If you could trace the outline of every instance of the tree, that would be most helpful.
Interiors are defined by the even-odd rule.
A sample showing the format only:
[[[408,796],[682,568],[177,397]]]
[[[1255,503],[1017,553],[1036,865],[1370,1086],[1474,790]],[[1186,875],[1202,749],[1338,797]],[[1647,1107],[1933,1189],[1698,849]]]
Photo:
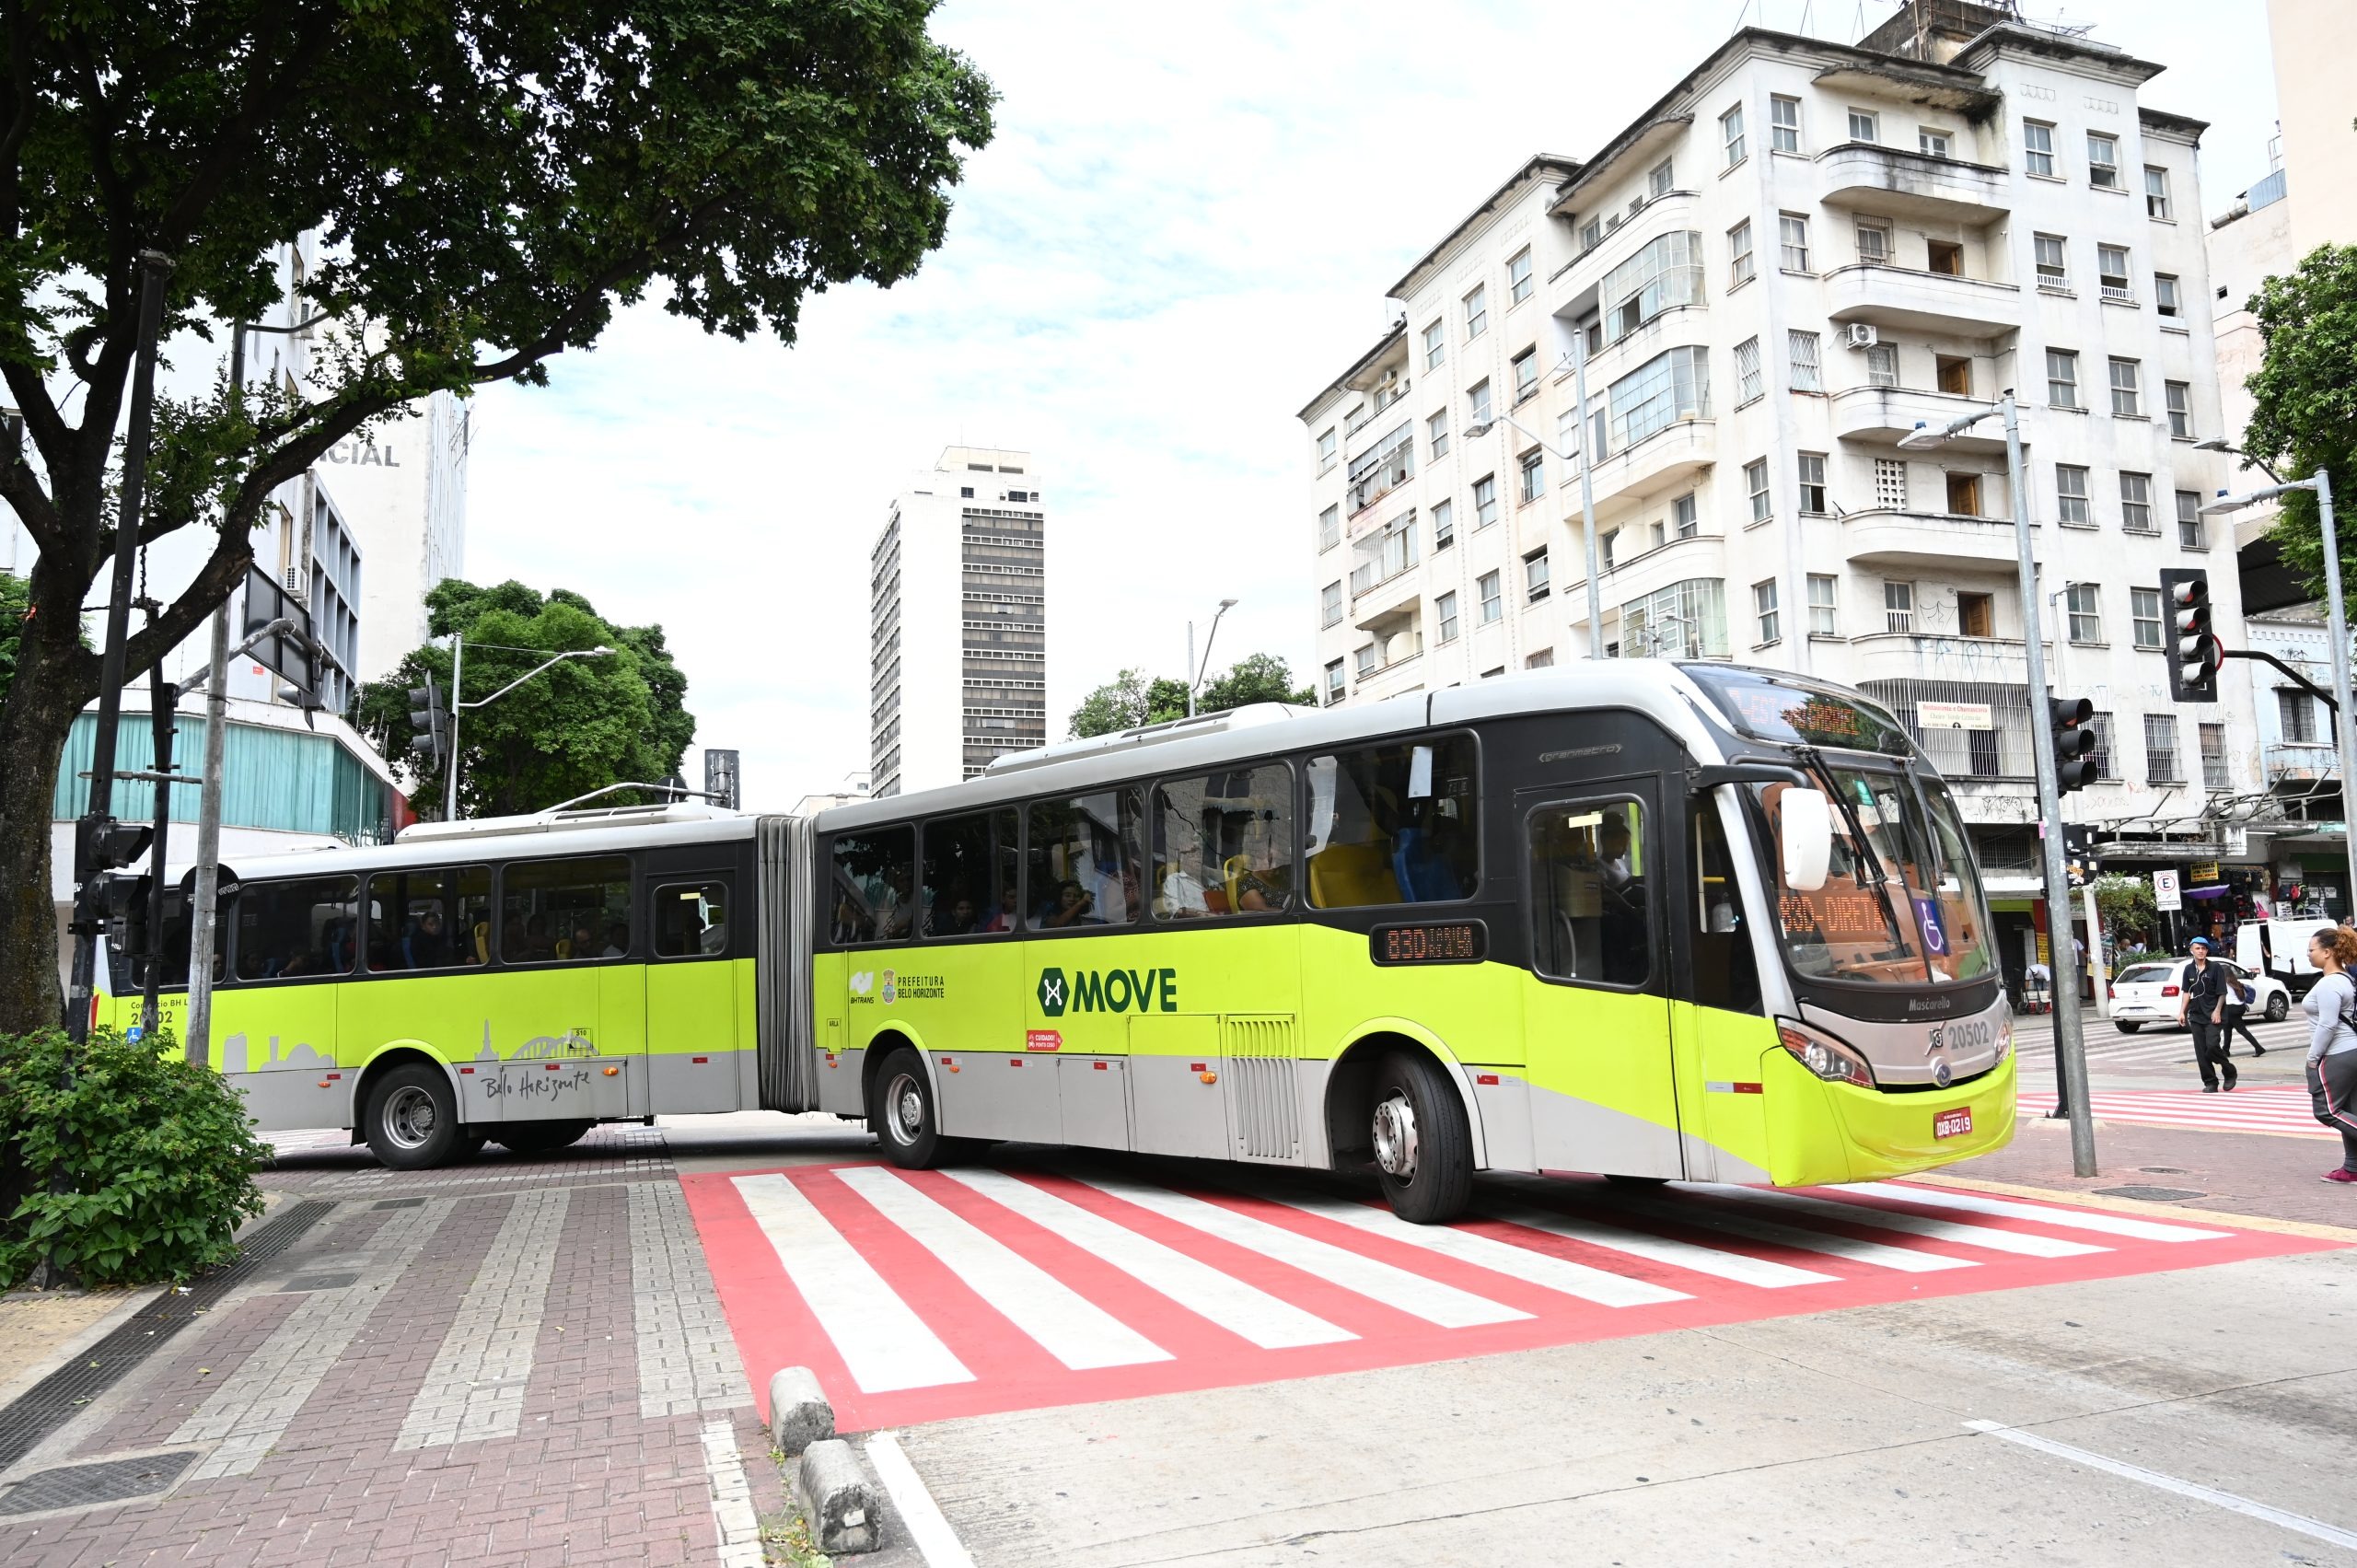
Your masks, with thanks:
[[[552,355],[594,344],[619,305],[651,296],[711,331],[792,340],[806,295],[855,278],[887,285],[909,275],[942,238],[962,154],[991,135],[989,83],[925,32],[934,0],[120,0],[119,4],[13,11],[0,94],[0,366],[34,459],[0,461],[0,493],[37,545],[16,679],[0,707],[0,1033],[53,1023],[60,1013],[48,860],[52,784],[75,715],[99,692],[99,656],[80,645],[80,611],[114,549],[112,467],[134,355],[142,250],[171,258],[164,330],[218,341],[215,323],[256,319],[279,302],[274,256],[290,236],[320,233],[323,261],[296,284],[297,307],[335,324],[319,344],[310,386],[158,400],[143,541],[192,527],[217,536],[189,588],[129,641],[126,669],[142,671],[196,631],[247,572],[252,524],[269,494],[341,441],[423,395],[505,380],[544,385]]]
[[[2108,872],[2098,876],[2092,882],[2099,918],[2116,941],[2131,934],[2142,937],[2158,928],[2158,913],[2150,881],[2144,877]]]
[[[2291,275],[2268,278],[2249,301],[2264,343],[2261,366],[2246,383],[2255,401],[2244,439],[2245,455],[2287,480],[2306,478],[2321,468],[2328,470],[2339,511],[2345,517],[2357,517],[2357,247],[2322,246],[2306,257]],[[2326,594],[2319,513],[2313,492],[2287,493],[2271,534],[2286,563],[2301,574],[2318,598]],[[2345,522],[2339,529],[2344,591],[2357,601],[2357,530]]]
[[[470,817],[530,813],[619,782],[657,782],[678,771],[696,722],[683,706],[687,680],[668,652],[660,626],[620,627],[609,622],[579,594],[558,588],[545,597],[513,580],[487,588],[452,578],[428,594],[429,632],[438,639],[459,632],[467,641],[462,670],[467,696],[479,701],[561,652],[610,646],[613,656],[565,660],[535,676],[490,706],[465,714],[459,727],[462,813]],[[449,700],[452,656],[447,644],[429,643],[412,651],[390,678],[362,688],[357,725],[385,756],[424,761],[407,749],[412,733],[408,693],[431,677]],[[446,769],[413,765],[412,807],[437,815],[445,799]],[[620,793],[602,803],[627,804],[639,797]]]
[[[29,585],[25,578],[0,571],[0,703],[4,703],[14,679],[19,644],[25,621],[30,610]]]
[[[1310,706],[1318,705],[1314,687],[1295,688],[1287,662],[1281,657],[1262,653],[1249,656],[1207,685],[1198,696],[1198,711],[1218,711],[1257,703],[1275,703]]]
[[[1134,668],[1122,670],[1114,680],[1093,690],[1070,717],[1070,733],[1074,738],[1086,738],[1186,716],[1188,694],[1183,681],[1161,677],[1150,680]],[[1198,713],[1217,712],[1254,703],[1272,702],[1316,706],[1314,689],[1294,689],[1287,661],[1270,654],[1252,654],[1207,684],[1197,695]]]

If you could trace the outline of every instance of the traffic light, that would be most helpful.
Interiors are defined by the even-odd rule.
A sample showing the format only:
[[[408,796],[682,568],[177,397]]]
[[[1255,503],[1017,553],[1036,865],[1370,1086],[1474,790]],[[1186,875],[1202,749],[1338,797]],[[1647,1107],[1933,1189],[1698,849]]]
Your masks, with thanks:
[[[424,687],[409,690],[410,719],[414,733],[409,749],[421,756],[429,770],[441,768],[448,760],[450,739],[447,711],[435,681],[429,675]]]
[[[87,815],[75,820],[75,878],[77,885],[88,885],[102,873],[124,867],[145,853],[153,838],[153,826],[121,821],[110,817]]]
[[[2085,787],[2096,777],[2097,764],[2092,754],[2098,744],[2093,723],[2095,711],[2091,699],[2074,698],[2049,698],[2049,706],[2058,796]]]
[[[2168,649],[2170,694],[2175,703],[2213,703],[2218,700],[2216,677],[2222,659],[2222,647],[2214,632],[2207,571],[2199,569],[2171,569],[2160,574],[2162,595],[2171,620]]]

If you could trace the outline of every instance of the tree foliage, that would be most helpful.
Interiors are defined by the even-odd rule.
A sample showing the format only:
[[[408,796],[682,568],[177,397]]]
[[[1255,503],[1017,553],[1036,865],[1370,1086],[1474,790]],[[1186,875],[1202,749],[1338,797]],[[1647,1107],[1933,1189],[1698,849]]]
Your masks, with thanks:
[[[582,595],[560,588],[544,596],[514,580],[488,587],[451,578],[428,594],[429,632],[438,639],[458,632],[466,643],[461,672],[466,700],[480,702],[561,652],[612,647],[614,655],[564,660],[532,677],[489,706],[464,714],[459,731],[462,761],[459,809],[468,817],[529,813],[620,782],[658,782],[678,771],[696,724],[684,706],[687,681],[668,653],[660,626],[625,627],[608,622]],[[449,702],[453,657],[447,644],[435,641],[412,651],[390,678],[362,688],[357,725],[387,757],[412,758],[409,691],[432,678]],[[413,768],[412,805],[424,814],[438,815],[445,797],[445,770]],[[639,796],[618,793],[600,803],[626,805]]]
[[[170,259],[164,331],[216,337],[217,322],[259,319],[279,303],[277,257],[293,236],[319,234],[320,261],[297,285],[296,308],[333,324],[315,345],[308,385],[158,401],[144,540],[194,527],[216,536],[188,589],[132,636],[126,668],[142,671],[196,631],[248,569],[250,528],[269,494],[341,441],[421,396],[505,380],[544,382],[552,355],[594,344],[619,305],[649,297],[713,332],[792,341],[806,296],[852,279],[891,285],[941,242],[963,154],[990,137],[992,89],[968,63],[927,35],[931,0],[119,0],[118,4],[13,8],[0,87],[0,375],[22,416],[30,461],[0,463],[0,494],[35,541],[31,620],[0,715],[0,1029],[27,1028],[57,1016],[47,806],[72,716],[97,693],[99,658],[78,639],[78,619],[113,546],[115,460],[135,347],[143,251]]]
[[[2107,931],[2121,935],[2150,934],[2158,928],[2158,912],[2149,878],[2117,872],[2098,875],[2092,882],[2099,917]]]
[[[2245,455],[2289,481],[2328,470],[2336,499],[2342,587],[2357,604],[2357,246],[2323,246],[2308,255],[2290,275],[2268,278],[2249,302],[2263,339],[2262,366],[2246,382],[2255,402],[2245,434]],[[2311,492],[2292,492],[2282,498],[2282,513],[2271,533],[2286,563],[2301,574],[2319,599],[2326,590],[2318,500]]]
[[[14,679],[18,648],[24,623],[30,611],[29,587],[26,579],[6,572],[0,572],[0,703],[5,703],[7,691]]]
[[[1187,714],[1187,692],[1183,680],[1149,677],[1133,668],[1121,670],[1115,679],[1094,690],[1072,714],[1069,723],[1072,738],[1083,738],[1182,717]],[[1252,654],[1208,683],[1197,695],[1198,713],[1217,712],[1255,703],[1272,702],[1316,706],[1314,688],[1295,688],[1287,662],[1275,655]]]

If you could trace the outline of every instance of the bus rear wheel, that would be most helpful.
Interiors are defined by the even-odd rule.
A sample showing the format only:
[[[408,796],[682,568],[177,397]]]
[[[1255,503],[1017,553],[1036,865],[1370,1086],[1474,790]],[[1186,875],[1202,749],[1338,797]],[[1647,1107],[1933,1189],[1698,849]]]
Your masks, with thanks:
[[[394,1067],[374,1085],[366,1110],[366,1138],[375,1156],[385,1167],[403,1170],[431,1168],[458,1157],[463,1138],[454,1097],[445,1074],[424,1063],[412,1063]]]
[[[592,1123],[586,1120],[525,1121],[495,1124],[486,1132],[489,1138],[515,1154],[528,1156],[548,1153],[575,1143],[587,1132]]]
[[[902,1168],[929,1169],[964,1156],[975,1146],[972,1140],[945,1137],[940,1132],[937,1101],[916,1050],[903,1045],[888,1052],[869,1085],[868,1122],[888,1159]]]
[[[1374,1080],[1371,1139],[1379,1182],[1388,1203],[1399,1217],[1415,1224],[1442,1224],[1461,1215],[1470,1201],[1473,1166],[1469,1123],[1455,1087],[1430,1057],[1416,1052],[1394,1051],[1378,1065]]]

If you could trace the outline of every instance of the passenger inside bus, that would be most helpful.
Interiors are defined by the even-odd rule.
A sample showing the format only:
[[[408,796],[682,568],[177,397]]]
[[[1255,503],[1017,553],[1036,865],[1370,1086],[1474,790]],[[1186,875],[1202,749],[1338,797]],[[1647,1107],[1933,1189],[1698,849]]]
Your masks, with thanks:
[[[1306,767],[1308,811],[1304,831],[1311,902],[1320,909],[1450,900],[1471,897],[1478,879],[1476,758],[1469,738],[1450,736],[1418,744],[1393,744],[1313,758]]]
[[[1534,967],[1548,977],[1621,986],[1643,985],[1651,975],[1649,896],[1644,871],[1641,806],[1626,800],[1596,804],[1581,803],[1544,807],[1530,816],[1531,886],[1535,921],[1532,933]]]

